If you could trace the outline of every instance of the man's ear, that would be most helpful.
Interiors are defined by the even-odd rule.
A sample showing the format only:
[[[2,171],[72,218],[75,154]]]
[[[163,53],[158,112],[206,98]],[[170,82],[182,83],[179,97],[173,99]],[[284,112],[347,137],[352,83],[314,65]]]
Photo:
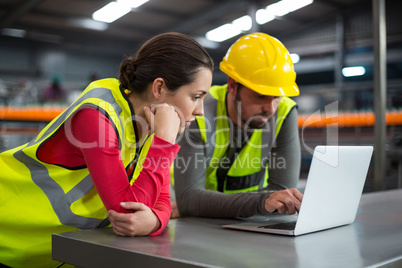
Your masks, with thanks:
[[[152,86],[152,93],[153,97],[157,100],[159,100],[164,97],[165,92],[167,88],[163,78],[157,78],[153,81]]]
[[[228,77],[227,82],[228,86],[228,90],[229,92],[232,96],[236,96],[237,91],[238,87],[238,85],[235,81],[235,80],[230,77]]]

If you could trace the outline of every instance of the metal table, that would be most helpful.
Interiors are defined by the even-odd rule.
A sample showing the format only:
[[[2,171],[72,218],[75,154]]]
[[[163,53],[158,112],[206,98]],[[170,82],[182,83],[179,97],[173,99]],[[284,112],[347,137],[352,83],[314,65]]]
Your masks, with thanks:
[[[224,229],[220,225],[242,221],[240,220],[200,218],[184,218],[170,221],[168,227],[161,235],[153,237],[119,237],[114,234],[111,228],[94,230],[87,230],[56,234],[53,234],[53,259],[68,263],[81,267],[254,267],[374,267],[391,265],[395,267],[402,267],[402,189],[364,194],[361,200],[356,220],[353,224],[328,230],[295,237],[291,237]]]

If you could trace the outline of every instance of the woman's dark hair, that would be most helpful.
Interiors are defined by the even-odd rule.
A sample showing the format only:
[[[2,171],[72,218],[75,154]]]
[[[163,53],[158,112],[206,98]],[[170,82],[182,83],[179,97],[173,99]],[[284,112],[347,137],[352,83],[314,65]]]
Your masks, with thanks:
[[[194,82],[196,73],[203,67],[210,69],[213,73],[214,64],[212,59],[208,53],[199,43],[189,36],[184,34],[171,32],[160,34],[150,39],[143,44],[137,53],[135,58],[131,57],[127,57],[122,63],[120,67],[120,71],[119,80],[124,88],[137,93],[143,93],[149,84],[159,77],[163,78],[169,90],[174,91],[184,85]]]

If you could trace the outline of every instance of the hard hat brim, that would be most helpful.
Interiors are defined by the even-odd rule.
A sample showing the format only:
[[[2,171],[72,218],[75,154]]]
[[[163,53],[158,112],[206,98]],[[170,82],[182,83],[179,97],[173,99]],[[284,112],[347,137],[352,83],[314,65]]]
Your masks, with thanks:
[[[258,84],[256,84],[241,78],[240,76],[236,76],[234,72],[226,69],[226,64],[225,64],[221,62],[220,66],[220,70],[227,75],[233,79],[238,83],[239,83],[248,88],[262,95],[277,96],[284,96],[289,97],[298,96],[300,93],[299,89],[296,83],[291,84],[293,85],[275,86],[270,86]]]

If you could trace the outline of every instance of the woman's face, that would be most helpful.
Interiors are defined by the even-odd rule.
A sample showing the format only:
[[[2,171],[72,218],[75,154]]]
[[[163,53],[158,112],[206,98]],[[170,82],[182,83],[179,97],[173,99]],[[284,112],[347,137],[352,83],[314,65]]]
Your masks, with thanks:
[[[205,96],[208,92],[211,86],[212,80],[212,74],[210,70],[206,68],[200,68],[193,83],[185,85],[176,90],[174,94],[170,94],[165,97],[162,101],[168,104],[173,105],[181,118],[181,120],[185,120],[187,125],[190,125],[191,121],[195,121],[195,116],[201,116],[204,114],[203,101]],[[181,133],[184,131],[184,127],[178,131]]]

